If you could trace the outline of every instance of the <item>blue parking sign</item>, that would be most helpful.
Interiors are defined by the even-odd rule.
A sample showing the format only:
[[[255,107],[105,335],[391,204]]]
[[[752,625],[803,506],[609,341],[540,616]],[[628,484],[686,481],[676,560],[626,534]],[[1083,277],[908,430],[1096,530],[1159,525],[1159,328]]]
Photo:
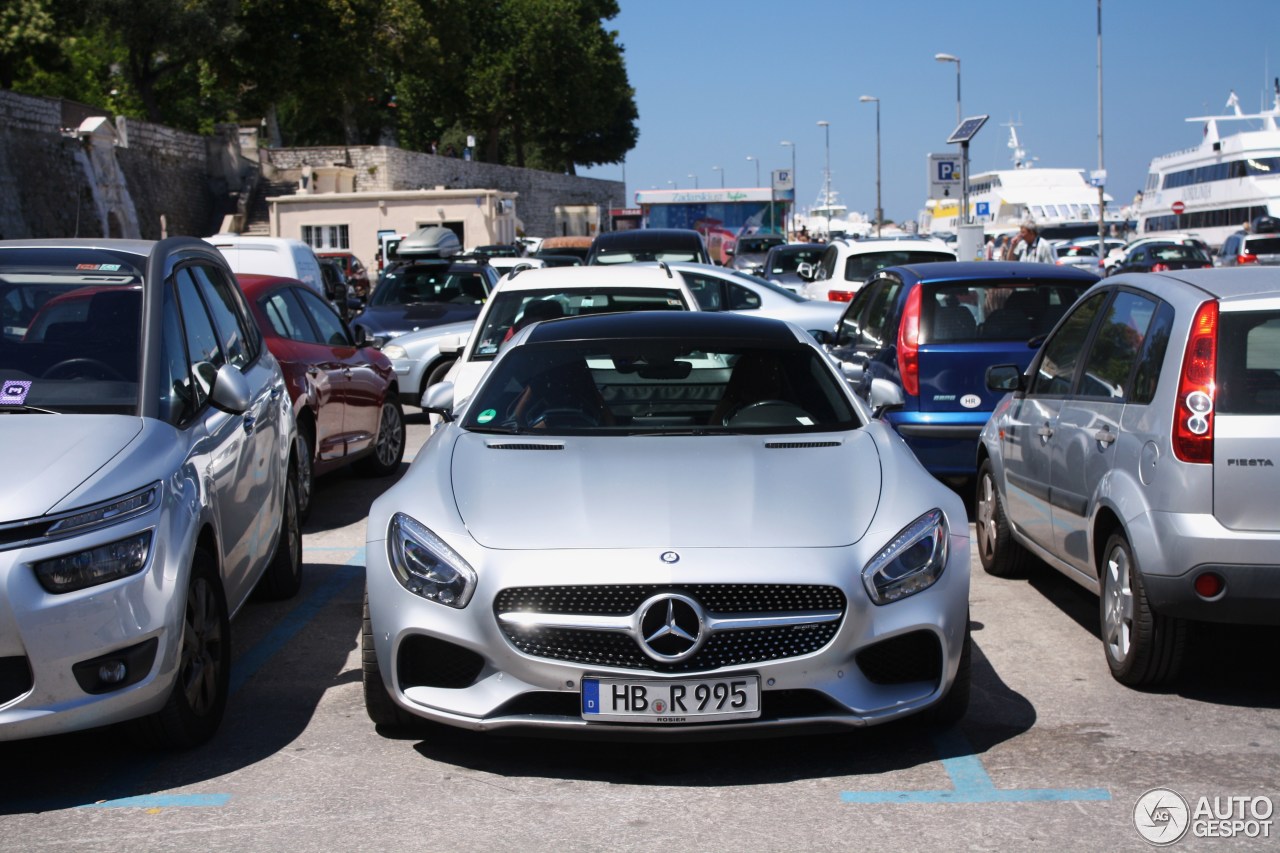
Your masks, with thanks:
[[[989,216],[990,214],[989,202],[977,202],[975,212],[977,216],[984,217]]]

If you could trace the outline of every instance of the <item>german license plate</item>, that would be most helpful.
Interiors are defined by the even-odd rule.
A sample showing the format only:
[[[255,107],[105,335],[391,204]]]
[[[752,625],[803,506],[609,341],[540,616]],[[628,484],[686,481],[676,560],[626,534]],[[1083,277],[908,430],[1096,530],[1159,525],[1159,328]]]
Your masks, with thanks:
[[[674,724],[755,718],[760,716],[759,680],[757,676],[737,676],[733,677],[673,681],[640,679],[584,678],[582,682],[582,715],[585,720],[602,720]]]

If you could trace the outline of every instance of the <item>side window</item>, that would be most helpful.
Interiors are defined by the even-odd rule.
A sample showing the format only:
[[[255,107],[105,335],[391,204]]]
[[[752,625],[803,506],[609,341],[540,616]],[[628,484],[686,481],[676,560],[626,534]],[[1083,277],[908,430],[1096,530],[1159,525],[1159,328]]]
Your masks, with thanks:
[[[1084,370],[1078,392],[1081,396],[1123,399],[1130,397],[1129,378],[1142,350],[1157,304],[1153,299],[1128,291],[1119,291],[1110,305],[1099,325],[1085,360]]]
[[[193,378],[191,398],[197,410],[205,402],[217,371],[226,361],[211,319],[190,268],[181,268],[175,275],[179,307],[181,315],[187,354],[191,365]]]
[[[870,282],[856,293],[838,324],[839,345],[861,347],[863,343],[863,325],[867,307],[879,286],[879,282]]]
[[[700,308],[705,311],[719,311],[723,309],[719,280],[714,278],[686,272],[681,273]]]
[[[292,288],[282,288],[269,295],[261,305],[275,333],[290,340],[314,343],[323,343],[309,321]]]
[[[835,269],[838,252],[836,246],[830,246],[823,254],[819,262],[816,276],[816,280],[832,280],[835,276]]]
[[[726,285],[727,295],[727,310],[749,310],[758,309],[761,303],[759,295],[747,288],[740,285],[730,283]]]
[[[160,388],[159,418],[175,426],[184,426],[204,402],[204,390],[192,381],[184,333],[172,284],[167,284],[164,291],[162,356],[165,385]]]
[[[215,269],[197,265],[188,268],[198,285],[207,305],[228,363],[242,369],[250,363],[256,355],[251,349],[247,323],[240,311],[240,302],[232,295],[230,283]]]
[[[331,346],[354,347],[354,343],[340,319],[327,304],[313,294],[306,291],[296,290],[295,295],[300,299],[319,332],[322,342]]]
[[[1168,303],[1160,303],[1153,318],[1144,341],[1133,382],[1133,389],[1128,401],[1137,404],[1148,404],[1154,399],[1168,343],[1171,337],[1175,310]]]
[[[898,296],[903,286],[901,281],[887,277],[880,288],[872,297],[862,330],[865,346],[879,349],[891,344],[895,336],[888,327]]]
[[[1045,342],[1028,393],[1034,395],[1064,395],[1069,392],[1078,360],[1082,351],[1095,316],[1109,293],[1103,290],[1076,306],[1054,335]]]

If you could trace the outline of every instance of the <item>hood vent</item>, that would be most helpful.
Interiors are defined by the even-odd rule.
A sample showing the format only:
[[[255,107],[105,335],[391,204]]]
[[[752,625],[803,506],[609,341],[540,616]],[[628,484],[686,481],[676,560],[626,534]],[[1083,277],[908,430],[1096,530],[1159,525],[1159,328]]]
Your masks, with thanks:
[[[527,451],[564,450],[564,444],[513,443],[501,442],[493,442],[485,444],[488,449],[503,450],[523,450]]]
[[[765,442],[766,449],[791,449],[820,448],[837,447],[841,446],[841,442],[837,441],[813,441],[809,442]]]

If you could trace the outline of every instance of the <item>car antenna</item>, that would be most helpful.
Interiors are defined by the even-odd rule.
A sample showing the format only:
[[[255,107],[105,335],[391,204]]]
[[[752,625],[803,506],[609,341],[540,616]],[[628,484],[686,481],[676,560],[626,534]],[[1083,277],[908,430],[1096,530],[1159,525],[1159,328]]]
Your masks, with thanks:
[[[659,260],[658,263],[659,267],[666,272],[668,278],[674,278],[671,270],[667,262]]]

